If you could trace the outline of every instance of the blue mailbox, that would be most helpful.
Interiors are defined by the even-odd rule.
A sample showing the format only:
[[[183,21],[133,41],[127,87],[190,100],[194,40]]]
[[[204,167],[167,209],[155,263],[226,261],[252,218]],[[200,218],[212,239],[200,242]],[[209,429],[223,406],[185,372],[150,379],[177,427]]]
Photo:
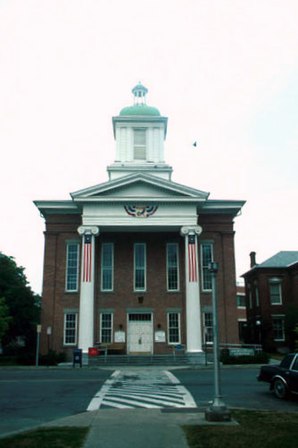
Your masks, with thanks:
[[[76,364],[79,364],[81,368],[82,366],[82,349],[77,348],[73,350],[73,366],[74,368]]]

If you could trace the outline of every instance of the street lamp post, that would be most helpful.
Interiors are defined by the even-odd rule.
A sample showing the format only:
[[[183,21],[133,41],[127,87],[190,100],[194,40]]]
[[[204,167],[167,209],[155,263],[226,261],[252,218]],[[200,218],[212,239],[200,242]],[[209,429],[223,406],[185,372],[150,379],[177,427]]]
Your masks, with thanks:
[[[214,398],[212,404],[206,409],[205,413],[205,417],[207,421],[231,421],[231,414],[222,399],[221,393],[220,372],[219,350],[218,321],[217,299],[216,282],[216,277],[218,270],[218,264],[214,262],[211,262],[208,267],[210,274],[211,272],[212,286],[212,302],[213,324],[213,347],[214,369]]]

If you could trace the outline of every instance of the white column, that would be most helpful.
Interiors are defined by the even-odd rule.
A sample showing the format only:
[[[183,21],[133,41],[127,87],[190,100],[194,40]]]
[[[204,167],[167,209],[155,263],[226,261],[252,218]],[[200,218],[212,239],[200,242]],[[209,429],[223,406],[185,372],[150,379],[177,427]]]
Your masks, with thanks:
[[[88,352],[88,348],[93,346],[94,340],[94,270],[95,240],[95,236],[99,234],[99,228],[95,226],[90,227],[86,226],[81,226],[78,228],[78,232],[82,237],[81,275],[80,299],[79,322],[79,330],[78,347],[82,349],[84,354]]]
[[[186,325],[187,347],[187,353],[193,353],[202,352],[202,340],[200,294],[199,280],[198,261],[198,249],[197,236],[201,234],[202,230],[201,226],[185,226],[181,228],[181,235],[185,237],[185,271],[186,293]]]

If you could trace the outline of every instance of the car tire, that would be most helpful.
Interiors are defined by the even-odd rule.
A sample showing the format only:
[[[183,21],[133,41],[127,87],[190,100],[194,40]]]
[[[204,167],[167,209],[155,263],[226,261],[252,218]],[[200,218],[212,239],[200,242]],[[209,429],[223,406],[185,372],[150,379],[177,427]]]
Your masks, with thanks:
[[[277,398],[281,399],[285,399],[288,393],[287,387],[286,385],[281,379],[277,378],[278,379],[275,379],[273,386],[274,393]]]

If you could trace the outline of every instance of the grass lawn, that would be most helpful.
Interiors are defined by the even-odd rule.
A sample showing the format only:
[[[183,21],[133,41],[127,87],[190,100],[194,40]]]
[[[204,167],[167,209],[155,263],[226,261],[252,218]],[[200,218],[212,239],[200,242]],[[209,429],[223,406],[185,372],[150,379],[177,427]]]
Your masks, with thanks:
[[[183,426],[190,448],[217,448],[221,446],[225,448],[242,448],[246,447],[261,448],[293,448],[298,446],[298,413],[282,413],[266,411],[232,411],[232,416],[239,424],[239,426]]]
[[[0,439],[0,448],[82,448],[89,429],[88,427],[80,428],[82,427],[54,427],[52,428],[35,430],[27,432],[10,437]]]

